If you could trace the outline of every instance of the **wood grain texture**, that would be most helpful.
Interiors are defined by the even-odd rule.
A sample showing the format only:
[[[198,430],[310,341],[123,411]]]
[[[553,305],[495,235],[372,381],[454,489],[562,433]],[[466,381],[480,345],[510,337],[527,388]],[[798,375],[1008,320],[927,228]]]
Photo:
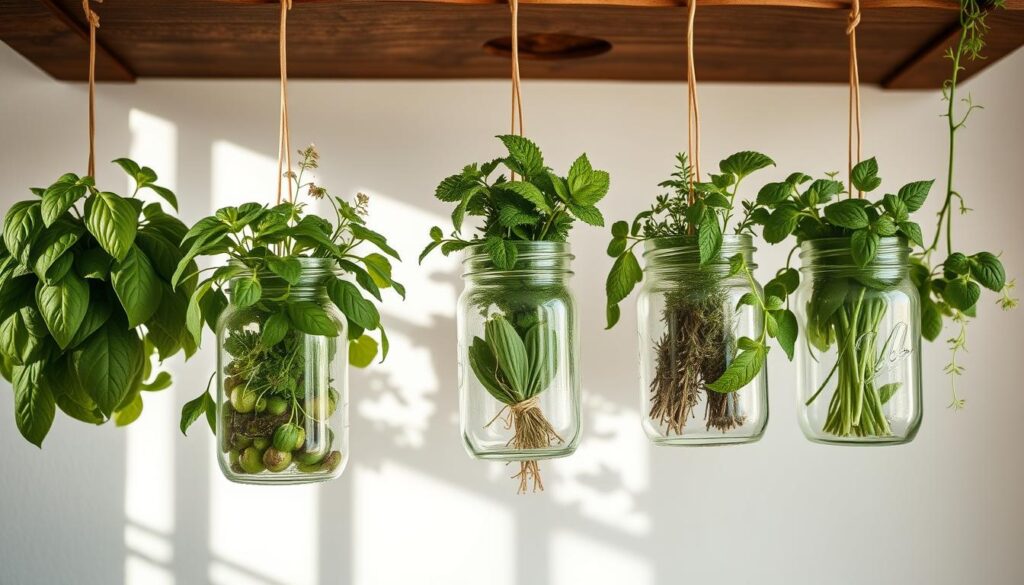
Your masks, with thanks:
[[[505,78],[508,73],[507,57],[483,49],[486,42],[508,36],[508,7],[497,0],[321,0],[297,2],[289,17],[289,74],[294,78],[416,79]],[[125,80],[125,70],[141,77],[230,78],[272,78],[277,76],[277,5],[265,0],[107,0],[96,7],[101,16],[100,42],[107,48],[110,62],[98,62],[100,80]],[[847,75],[846,9],[843,0],[703,0],[698,10],[696,59],[702,81],[845,83]],[[523,60],[524,78],[620,80],[684,80],[685,8],[667,0],[524,0],[520,10],[520,33],[573,35],[608,40],[613,49],[597,56],[563,60]],[[858,32],[861,78],[866,85],[889,80],[892,87],[938,88],[946,75],[946,62],[932,51],[957,23],[956,0],[863,0],[863,20]],[[4,0],[0,5],[0,38],[58,79],[84,79],[86,45],[37,0]],[[968,72],[973,73],[1024,43],[1023,0],[1011,0],[1012,10],[993,15],[987,60]],[[79,0],[49,0],[82,26]]]

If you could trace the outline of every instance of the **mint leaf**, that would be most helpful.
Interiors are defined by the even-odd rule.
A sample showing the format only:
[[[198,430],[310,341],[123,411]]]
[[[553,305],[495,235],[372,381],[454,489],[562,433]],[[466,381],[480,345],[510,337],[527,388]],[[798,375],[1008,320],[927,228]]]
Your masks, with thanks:
[[[503,135],[498,137],[509,151],[509,156],[505,161],[505,165],[511,170],[528,179],[532,178],[545,170],[542,153],[535,143],[523,137],[515,135]]]
[[[757,152],[749,151],[743,151],[730,156],[720,162],[720,170],[724,173],[729,173],[737,176],[737,181],[760,169],[775,165],[774,161],[766,155]]]
[[[869,218],[864,208],[857,200],[852,199],[849,199],[828,205],[824,209],[824,215],[829,222],[837,226],[849,229],[860,229],[869,226]]]
[[[878,170],[877,160],[873,157],[855,165],[851,172],[851,181],[856,189],[863,192],[869,192],[875,190],[881,183],[881,179],[877,176]]]
[[[1000,292],[1004,288],[1006,279],[1004,267],[1000,260],[993,254],[989,252],[981,252],[972,256],[969,263],[971,276],[979,283],[990,290]]]
[[[514,268],[518,257],[518,248],[513,242],[507,241],[498,236],[489,236],[484,243],[484,248],[488,253],[497,268],[503,270],[510,270]]]
[[[740,390],[752,381],[762,369],[767,353],[767,348],[760,344],[755,344],[751,349],[743,349],[739,352],[719,378],[707,384],[707,388],[713,391],[721,393],[728,393]]]
[[[924,204],[935,180],[929,180],[927,181],[921,181],[910,183],[904,186],[899,190],[898,195],[899,199],[905,204],[908,211],[912,213],[920,209]]]
[[[866,266],[874,260],[877,254],[877,249],[880,242],[880,237],[876,234],[867,230],[863,229],[853,232],[850,239],[852,256],[855,262],[861,266]]]

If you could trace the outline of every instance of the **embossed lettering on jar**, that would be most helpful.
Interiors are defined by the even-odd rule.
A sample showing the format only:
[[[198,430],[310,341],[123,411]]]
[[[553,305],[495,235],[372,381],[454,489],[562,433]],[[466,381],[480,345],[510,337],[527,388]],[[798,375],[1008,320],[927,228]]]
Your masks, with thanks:
[[[849,238],[830,238],[803,242],[801,246],[802,282],[796,297],[800,334],[797,349],[800,424],[805,435],[812,441],[839,444],[897,444],[911,441],[917,433],[922,413],[921,397],[920,298],[909,277],[909,247],[901,238],[881,238],[876,258],[865,267],[856,266],[850,254]]]

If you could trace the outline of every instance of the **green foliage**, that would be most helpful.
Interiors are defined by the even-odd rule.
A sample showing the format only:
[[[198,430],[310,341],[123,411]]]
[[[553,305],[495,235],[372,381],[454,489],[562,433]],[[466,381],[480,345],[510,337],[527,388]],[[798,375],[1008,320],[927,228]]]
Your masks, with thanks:
[[[556,175],[545,165],[541,151],[534,143],[520,136],[509,135],[498,137],[505,145],[509,155],[486,163],[468,165],[458,174],[447,177],[437,187],[435,195],[440,201],[457,204],[451,216],[454,230],[447,239],[439,226],[430,230],[431,241],[420,255],[420,262],[437,247],[445,256],[474,245],[483,245],[498,269],[512,269],[517,259],[515,241],[566,241],[571,228],[576,219],[590,225],[604,226],[604,218],[596,206],[609,190],[610,180],[607,172],[593,169],[586,155],[581,155],[572,165],[566,178]],[[480,225],[473,228],[470,237],[463,236],[465,217],[482,217]],[[502,165],[511,173],[508,177],[503,174],[492,180],[491,175]]]
[[[496,314],[486,321],[484,338],[475,337],[469,349],[469,359],[472,370],[485,389],[498,401],[511,406],[532,398],[547,388],[554,376],[556,341],[555,332],[543,320],[530,325],[523,334],[503,315]]]
[[[711,175],[710,182],[691,182],[691,169],[685,153],[676,154],[677,166],[670,179],[658,185],[672,191],[659,196],[650,208],[638,214],[631,224],[622,220],[612,225],[612,239],[608,247],[608,254],[616,259],[607,279],[607,328],[614,327],[620,315],[618,305],[642,280],[643,274],[634,252],[636,246],[647,240],[663,237],[695,236],[702,265],[719,259],[724,234],[728,229],[742,180],[753,172],[776,164],[768,156],[752,151],[743,151],[730,156],[719,163],[720,173]],[[735,233],[750,233],[750,224],[742,224],[735,227]]]
[[[292,287],[300,283],[302,267],[300,258],[317,258],[335,262],[340,271],[350,275],[354,283],[337,274],[327,276],[323,283],[330,299],[347,318],[350,362],[357,367],[367,367],[379,353],[385,358],[388,346],[380,315],[371,298],[381,299],[380,289],[390,288],[404,298],[406,288],[392,278],[392,259],[400,260],[398,252],[388,244],[387,239],[367,226],[369,197],[359,193],[352,202],[330,196],[325,187],[303,179],[306,172],[319,167],[319,154],[312,146],[299,151],[300,159],[297,170],[288,172],[289,199],[275,206],[252,203],[219,209],[211,216],[201,219],[183,235],[182,244],[187,253],[176,265],[170,282],[178,289],[189,288],[185,319],[192,343],[199,344],[204,323],[212,329],[227,302],[227,289],[235,306],[252,311],[261,326],[261,336],[250,341],[269,353],[293,343],[295,331],[311,335],[335,337],[341,333],[337,324],[318,302],[287,300]],[[330,202],[336,214],[334,222],[306,213],[306,203],[299,200],[304,196]],[[226,254],[230,262],[199,270],[193,262],[197,257]],[[201,403],[194,400],[192,410],[182,412],[183,430],[196,419],[195,412]],[[268,281],[277,279],[281,286],[264,286]],[[378,331],[380,343],[367,333]]]
[[[183,340],[188,336],[184,319],[190,283],[175,293],[170,286],[173,269],[184,256],[180,242],[187,228],[157,203],[146,204],[137,197],[141,190],[153,191],[174,207],[177,201],[172,192],[155,184],[157,173],[125,158],[114,161],[136,181],[130,198],[97,189],[93,177],[64,174],[46,189],[32,189],[37,198],[15,203],[3,219],[3,239],[0,243],[0,361],[4,375],[14,385],[16,424],[26,439],[40,447],[58,411],[88,424],[102,424],[112,418],[119,427],[136,420],[143,408],[142,390],[157,391],[172,385],[167,372],[153,372],[153,358],[165,359],[182,350],[189,356],[195,348]]]

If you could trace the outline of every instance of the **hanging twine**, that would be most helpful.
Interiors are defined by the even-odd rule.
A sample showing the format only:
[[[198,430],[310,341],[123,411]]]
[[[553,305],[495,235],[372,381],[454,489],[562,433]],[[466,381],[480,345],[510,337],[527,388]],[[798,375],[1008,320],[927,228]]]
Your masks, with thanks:
[[[848,151],[848,189],[849,197],[853,198],[852,173],[853,167],[861,161],[861,114],[859,72],[857,56],[856,29],[861,20],[860,0],[852,0],[846,31],[849,41],[849,128]],[[858,190],[857,194],[858,198],[863,198],[863,193]]]
[[[697,83],[694,59],[694,28],[697,0],[688,0],[687,53],[688,120],[688,155],[690,168],[689,187],[689,201],[691,205],[695,202],[694,181],[700,182],[700,132],[699,109],[697,91]]]
[[[518,12],[519,4],[518,0],[509,0],[511,16],[511,41],[512,63],[511,75],[512,85],[511,134],[523,135],[523,111],[519,62],[518,31]]]
[[[96,44],[96,30],[100,25],[98,14],[92,10],[88,0],[82,0],[82,7],[89,25],[89,59],[88,82],[88,98],[89,154],[87,170],[87,176],[94,177],[95,173],[95,66]],[[99,3],[103,0],[94,0]]]
[[[292,0],[281,0],[280,7],[279,53],[280,65],[280,115],[277,184],[277,194],[276,198],[277,204],[282,203],[282,178],[286,178],[288,189],[288,201],[292,202],[291,179],[292,168],[291,161],[290,133],[288,119],[287,78],[287,15],[292,6]],[[287,162],[287,168],[283,167]]]

